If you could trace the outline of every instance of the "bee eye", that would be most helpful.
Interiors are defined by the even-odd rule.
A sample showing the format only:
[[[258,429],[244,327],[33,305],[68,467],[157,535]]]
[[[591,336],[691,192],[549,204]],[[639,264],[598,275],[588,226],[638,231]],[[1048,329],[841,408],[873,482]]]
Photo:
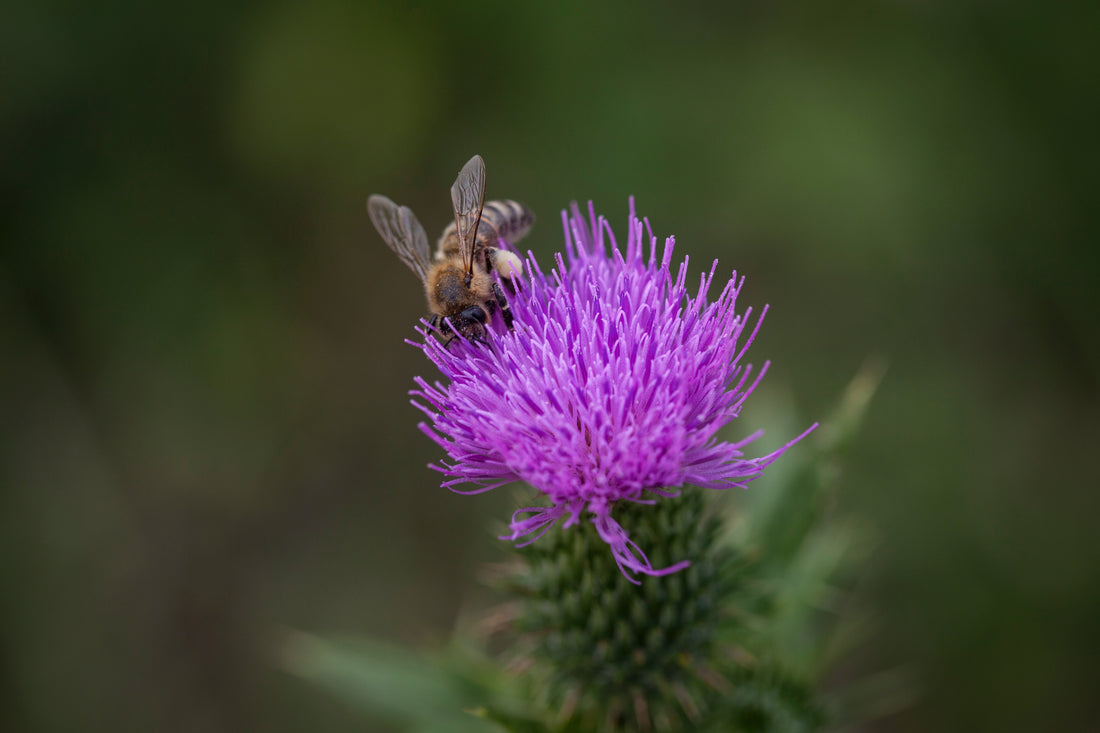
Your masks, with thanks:
[[[487,314],[484,309],[479,306],[473,306],[462,311],[461,316],[462,318],[484,324],[487,319]]]

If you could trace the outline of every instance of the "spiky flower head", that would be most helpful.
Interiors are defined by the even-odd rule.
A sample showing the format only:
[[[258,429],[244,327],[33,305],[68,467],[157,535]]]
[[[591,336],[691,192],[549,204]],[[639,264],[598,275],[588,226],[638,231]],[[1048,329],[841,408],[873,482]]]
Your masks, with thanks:
[[[459,493],[477,494],[514,482],[526,482],[545,495],[550,505],[521,508],[513,515],[507,539],[534,542],[564,516],[567,528],[587,515],[624,575],[662,575],[686,568],[688,559],[657,569],[611,514],[619,502],[654,504],[690,485],[712,489],[743,488],[804,434],[774,452],[747,459],[742,449],[761,435],[760,430],[736,442],[719,441],[716,433],[738,416],[744,403],[766,372],[768,363],[756,372],[742,360],[757,333],[767,308],[752,322],[750,309],[739,315],[734,308],[744,280],[733,273],[713,301],[707,301],[718,273],[716,261],[693,289],[688,285],[688,258],[673,271],[674,237],[668,237],[661,248],[647,221],[637,219],[631,199],[626,247],[620,247],[607,221],[590,207],[586,218],[576,205],[562,215],[566,246],[547,275],[529,254],[526,280],[510,300],[515,330],[497,330],[490,347],[456,341],[446,347],[429,337],[421,346],[449,382],[431,384],[418,377],[413,402],[431,421],[420,426],[450,457],[433,467],[448,477],[441,485]]]

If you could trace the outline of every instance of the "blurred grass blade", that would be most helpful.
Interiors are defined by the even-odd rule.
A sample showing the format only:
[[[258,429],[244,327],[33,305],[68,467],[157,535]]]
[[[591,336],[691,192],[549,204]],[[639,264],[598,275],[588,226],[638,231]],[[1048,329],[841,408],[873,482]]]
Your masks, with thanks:
[[[869,359],[848,385],[837,406],[822,423],[819,436],[809,442],[816,447],[813,454],[801,458],[801,463],[784,484],[775,487],[769,501],[755,507],[750,530],[752,542],[766,549],[766,562],[782,568],[792,561],[825,510],[829,490],[839,473],[839,462],[858,433],[868,406],[885,373],[885,363],[879,359]],[[784,460],[792,460],[802,455],[795,451]]]
[[[861,367],[846,388],[836,408],[822,429],[821,448],[823,453],[831,455],[841,454],[845,452],[853,439],[858,433],[871,400],[879,388],[887,370],[887,363],[882,357],[870,357]]]
[[[511,733],[549,733],[550,730],[545,723],[532,717],[513,714],[493,706],[485,706],[469,709],[465,711],[474,716],[492,722],[502,730]]]
[[[487,723],[462,711],[477,704],[470,685],[449,670],[440,659],[370,640],[359,640],[336,643],[300,631],[289,631],[284,634],[277,651],[279,666],[288,672],[304,679],[371,714],[399,724],[403,729],[444,733],[482,733],[493,728]]]

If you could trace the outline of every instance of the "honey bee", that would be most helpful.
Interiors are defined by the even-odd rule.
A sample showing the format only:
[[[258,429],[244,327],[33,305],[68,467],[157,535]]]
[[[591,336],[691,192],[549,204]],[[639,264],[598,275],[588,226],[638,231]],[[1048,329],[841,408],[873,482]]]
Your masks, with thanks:
[[[449,344],[456,332],[469,341],[486,344],[487,324],[498,309],[508,329],[513,327],[513,316],[503,289],[493,276],[495,271],[510,292],[515,292],[513,280],[524,272],[522,262],[517,255],[498,246],[501,238],[512,244],[527,234],[535,220],[532,212],[521,204],[510,200],[484,202],[485,168],[483,159],[476,154],[463,167],[450,189],[455,221],[447,226],[439,240],[433,260],[429,262],[429,247],[426,232],[410,209],[396,204],[387,197],[375,194],[368,197],[367,208],[370,219],[386,244],[417,276],[424,286],[431,318],[429,324],[443,333],[443,345]]]

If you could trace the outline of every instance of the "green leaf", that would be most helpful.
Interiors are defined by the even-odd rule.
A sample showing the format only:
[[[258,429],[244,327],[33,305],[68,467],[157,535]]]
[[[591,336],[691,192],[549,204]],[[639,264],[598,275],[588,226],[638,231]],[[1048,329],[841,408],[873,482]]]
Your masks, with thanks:
[[[303,632],[288,631],[278,649],[279,665],[288,672],[304,679],[371,714],[401,725],[408,730],[433,731],[439,733],[482,733],[493,728],[483,720],[467,715],[463,710],[479,703],[477,691],[459,675],[449,669],[444,660],[370,640],[332,642]]]
[[[551,729],[542,721],[529,716],[515,714],[493,706],[482,706],[471,709],[467,709],[467,713],[479,718],[492,722],[502,730],[512,733],[549,733]]]
[[[820,524],[825,513],[830,489],[835,483],[839,473],[839,464],[860,427],[867,408],[884,375],[886,365],[873,359],[866,363],[848,385],[837,406],[812,437],[813,453],[795,451],[783,457],[783,462],[798,462],[784,483],[768,485],[753,492],[761,498],[752,508],[748,540],[764,549],[766,564],[780,568],[787,567],[796,557],[810,533]]]

